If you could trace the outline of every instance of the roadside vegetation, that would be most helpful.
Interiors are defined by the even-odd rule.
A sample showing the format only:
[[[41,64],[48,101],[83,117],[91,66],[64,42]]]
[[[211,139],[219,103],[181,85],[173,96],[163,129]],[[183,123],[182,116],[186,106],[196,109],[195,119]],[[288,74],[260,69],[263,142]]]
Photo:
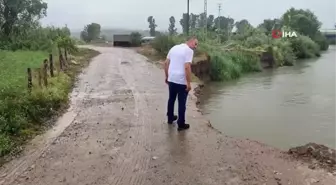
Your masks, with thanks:
[[[306,58],[319,57],[322,51],[328,50],[329,45],[327,39],[319,31],[321,24],[314,13],[308,10],[290,8],[278,19],[266,19],[258,26],[254,27],[246,20],[235,21],[234,19],[222,16],[216,18],[212,15],[206,17],[204,13],[200,14],[191,14],[189,20],[189,28],[187,23],[188,15],[184,13],[179,22],[183,30],[183,34],[178,34],[175,26],[177,22],[173,16],[169,18],[169,25],[167,33],[157,33],[155,20],[153,16],[148,17],[149,28],[151,36],[156,36],[155,40],[152,42],[151,47],[155,50],[156,54],[165,57],[168,51],[173,45],[184,42],[189,29],[189,35],[197,36],[200,44],[196,52],[196,56],[206,55],[210,56],[211,64],[210,78],[215,81],[229,80],[239,78],[242,74],[255,71],[259,71],[262,69],[260,59],[263,54],[268,53],[274,57],[274,66],[294,65],[297,60]],[[276,39],[272,38],[272,30],[283,30],[292,32],[295,31],[298,37],[284,38],[280,38]]]
[[[51,27],[42,27],[39,22],[42,17],[46,16],[47,4],[40,0],[31,1],[27,0],[11,0],[9,1],[0,1],[0,87],[0,166],[5,160],[4,156],[8,154],[15,154],[21,150],[21,144],[38,134],[45,128],[50,126],[46,124],[49,119],[67,105],[68,99],[68,93],[72,86],[76,74],[80,71],[81,67],[87,64],[89,59],[98,53],[94,51],[76,48],[76,44],[81,41],[70,38],[70,30],[66,27],[61,28]],[[53,54],[55,64],[58,69],[57,63],[59,56],[59,51],[67,50],[69,59],[76,62],[70,64],[66,71],[61,72],[53,77],[48,78],[48,87],[41,88],[33,82],[33,87],[31,92],[28,91],[27,68],[39,68],[45,59],[48,59],[49,54]]]

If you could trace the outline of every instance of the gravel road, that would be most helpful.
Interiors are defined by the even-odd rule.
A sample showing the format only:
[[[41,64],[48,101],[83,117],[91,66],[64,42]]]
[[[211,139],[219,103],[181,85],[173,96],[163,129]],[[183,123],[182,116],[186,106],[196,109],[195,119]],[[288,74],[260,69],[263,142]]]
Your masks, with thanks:
[[[67,113],[59,119],[54,129],[34,140],[22,157],[12,161],[0,169],[0,185],[7,185],[153,185],[260,185],[277,185],[284,184],[301,185],[315,184],[324,185],[335,184],[336,180],[333,175],[322,170],[311,170],[306,165],[290,159],[287,155],[276,149],[254,141],[231,138],[223,135],[208,126],[207,122],[196,108],[194,95],[189,97],[187,111],[187,122],[192,125],[189,131],[177,132],[176,125],[166,125],[165,118],[167,95],[167,87],[164,81],[164,75],[163,71],[147,61],[147,59],[132,50],[118,48],[86,46],[97,50],[102,53],[94,59],[89,66],[80,76],[76,87],[71,94],[71,107]]]

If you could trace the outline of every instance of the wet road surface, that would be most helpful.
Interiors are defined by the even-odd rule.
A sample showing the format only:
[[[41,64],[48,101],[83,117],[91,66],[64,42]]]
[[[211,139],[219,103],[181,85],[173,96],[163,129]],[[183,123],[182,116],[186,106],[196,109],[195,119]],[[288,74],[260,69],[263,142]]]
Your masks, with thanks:
[[[265,184],[269,185],[288,184],[320,184],[326,185],[335,183],[335,177],[321,170],[310,170],[306,165],[289,160],[287,156],[278,150],[250,140],[240,140],[224,136],[208,126],[206,121],[195,106],[195,97],[189,96],[187,111],[187,122],[191,124],[191,130],[178,133],[175,125],[169,127],[165,122],[167,91],[163,71],[146,61],[147,59],[131,50],[116,48],[90,47],[102,52],[92,62],[80,77],[76,87],[71,95],[71,107],[66,115],[56,125],[55,129],[50,131],[43,137],[37,139],[23,157],[5,165],[0,171],[0,185],[7,185],[104,185],[173,185],[178,184],[189,185],[224,185]]]

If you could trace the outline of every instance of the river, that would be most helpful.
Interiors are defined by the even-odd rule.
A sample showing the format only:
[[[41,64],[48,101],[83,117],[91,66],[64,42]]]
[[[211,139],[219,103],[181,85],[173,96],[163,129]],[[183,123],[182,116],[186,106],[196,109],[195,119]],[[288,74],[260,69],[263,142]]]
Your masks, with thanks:
[[[314,59],[299,61],[293,67],[283,67],[275,69],[268,69],[260,73],[249,74],[235,81],[215,83],[210,83],[205,86],[202,94],[200,107],[202,111],[208,118],[214,127],[226,135],[231,136],[256,140],[279,148],[284,149],[313,142],[335,148],[335,69],[336,47],[332,45],[321,57]]]

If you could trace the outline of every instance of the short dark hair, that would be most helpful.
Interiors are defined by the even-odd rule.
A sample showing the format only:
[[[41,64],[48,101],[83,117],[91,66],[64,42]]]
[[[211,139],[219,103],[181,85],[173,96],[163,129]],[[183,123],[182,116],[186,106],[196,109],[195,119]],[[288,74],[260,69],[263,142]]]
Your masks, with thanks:
[[[194,40],[198,38],[195,36],[188,36],[187,39],[187,41]]]

